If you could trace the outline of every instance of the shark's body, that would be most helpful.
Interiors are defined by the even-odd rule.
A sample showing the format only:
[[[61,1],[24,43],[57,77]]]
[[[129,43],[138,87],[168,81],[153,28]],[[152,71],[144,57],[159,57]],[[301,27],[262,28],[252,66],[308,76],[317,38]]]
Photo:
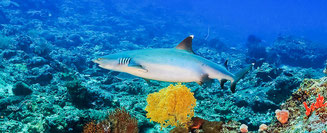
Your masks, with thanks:
[[[151,49],[139,50],[127,51],[106,56],[97,59],[94,62],[99,64],[100,67],[111,70],[117,71],[124,72],[147,79],[172,82],[196,82],[200,84],[207,82],[212,81],[212,79],[218,79],[222,87],[226,81],[229,80],[232,82],[232,90],[234,93],[236,83],[246,72],[248,68],[237,75],[232,74],[224,67],[204,58],[193,53],[191,47],[193,36],[191,36],[183,40],[176,48],[167,48]]]

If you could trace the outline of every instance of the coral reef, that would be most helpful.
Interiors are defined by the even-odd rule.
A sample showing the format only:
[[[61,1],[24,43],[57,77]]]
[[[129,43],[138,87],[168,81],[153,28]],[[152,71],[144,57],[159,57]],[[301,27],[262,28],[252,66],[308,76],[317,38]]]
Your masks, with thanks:
[[[324,77],[320,79],[305,79],[301,84],[298,90],[294,92],[290,98],[283,104],[282,103],[281,108],[289,109],[289,118],[288,123],[282,124],[274,120],[271,125],[268,126],[267,132],[322,132],[327,130],[327,110],[323,103],[323,97],[326,97],[327,83],[327,78]],[[315,110],[310,110],[305,106],[301,103],[316,103],[311,106]]]
[[[202,126],[203,132],[208,133],[222,132],[223,128],[223,124],[224,124],[223,122],[219,122],[213,121],[214,122],[209,121],[205,121]]]
[[[234,121],[222,122],[224,121],[211,121],[205,120],[201,118],[197,117],[193,117],[191,121],[192,124],[193,122],[193,125],[189,126],[188,130],[187,128],[178,126],[171,130],[170,129],[170,133],[213,133],[226,132],[237,133],[241,130],[240,129],[243,131],[248,131],[247,128],[247,126],[238,122]],[[244,127],[244,129],[242,128],[239,127]]]
[[[247,124],[249,132],[258,130],[261,124],[269,125],[265,132],[303,132],[307,131],[320,132],[325,128],[326,108],[320,107],[315,109],[306,115],[307,110],[303,104],[307,103],[309,108],[320,97],[326,98],[325,85],[326,78],[314,80],[326,76],[322,71],[323,63],[326,59],[326,50],[313,42],[294,36],[279,36],[272,45],[253,35],[243,42],[236,43],[232,40],[224,38],[213,27],[207,28],[207,24],[201,19],[194,20],[183,12],[178,15],[168,15],[169,9],[162,8],[162,5],[153,5],[152,0],[144,3],[129,1],[138,6],[134,9],[124,2],[99,0],[93,1],[81,0],[0,0],[0,132],[82,132],[85,127],[85,132],[102,132],[103,128],[97,125],[107,118],[106,124],[115,122],[108,120],[108,112],[118,107],[124,107],[129,114],[137,120],[138,132],[214,132],[218,130],[222,132],[240,132],[240,124]],[[180,126],[175,129],[169,126],[161,130],[161,125],[155,122],[150,122],[146,115],[147,95],[157,92],[172,83],[152,81],[148,84],[142,79],[127,74],[100,69],[91,61],[96,57],[127,50],[155,48],[173,48],[185,35],[196,34],[193,44],[195,53],[219,64],[223,64],[227,59],[229,72],[237,72],[247,64],[256,62],[255,70],[251,71],[239,82],[236,93],[232,94],[224,89],[220,89],[219,81],[215,81],[211,86],[200,86],[195,83],[184,83],[193,94],[196,101],[188,100],[181,103],[193,102],[195,107],[189,114],[194,110],[194,117],[184,117],[187,111],[183,112],[182,121],[191,121],[188,127]],[[276,118],[274,113],[276,109],[289,109],[289,119],[285,124],[281,124]],[[150,10],[145,14],[137,11]],[[171,100],[168,105],[174,105]],[[124,125],[118,122],[117,126]],[[184,22],[194,22],[193,24]]]
[[[67,87],[68,93],[73,101],[71,102],[79,108],[86,108],[91,107],[90,103],[88,102],[93,101],[91,95],[85,87],[81,86],[81,85],[80,81],[76,80],[72,80],[74,81],[69,81],[65,86]]]
[[[28,85],[22,82],[17,82],[14,86],[14,88],[12,90],[14,94],[20,96],[24,96],[28,95],[32,93],[32,91]]]
[[[105,131],[105,129],[103,128],[101,124],[96,124],[96,123],[92,121],[92,122],[87,123],[83,128],[83,133],[104,133]]]
[[[11,44],[12,46],[12,42],[13,42],[11,37],[5,36],[0,34],[0,49],[4,49],[10,47]]]
[[[268,60],[271,62],[274,62],[278,64],[283,64],[292,66],[296,66],[317,68],[321,68],[321,66],[325,61],[327,56],[325,48],[320,46],[319,45],[307,40],[290,36],[279,36],[274,43],[274,44],[269,50],[269,56]]]
[[[184,127],[178,127],[180,126],[176,127],[173,129],[168,132],[170,133],[189,133],[189,130],[188,129]]]

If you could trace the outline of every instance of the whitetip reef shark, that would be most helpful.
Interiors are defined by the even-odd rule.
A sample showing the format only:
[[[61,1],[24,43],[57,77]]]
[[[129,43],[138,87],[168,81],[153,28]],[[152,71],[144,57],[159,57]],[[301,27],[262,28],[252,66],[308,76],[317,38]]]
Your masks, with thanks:
[[[195,54],[192,49],[192,41],[194,36],[190,34],[190,36],[186,38],[178,45],[174,48],[166,48],[148,49],[127,51],[119,53],[109,55],[95,59],[93,62],[97,63],[101,67],[105,69],[122,72],[128,73],[143,78],[147,81],[152,80],[164,81],[169,82],[197,82],[200,86],[204,83],[210,83],[215,79],[219,80],[220,84],[223,89],[224,83],[229,80],[231,81],[231,90],[234,94],[235,91],[236,83],[251,69],[252,65],[250,65],[235,74],[228,71],[226,67],[217,64],[213,62]],[[225,66],[228,64],[225,62]]]

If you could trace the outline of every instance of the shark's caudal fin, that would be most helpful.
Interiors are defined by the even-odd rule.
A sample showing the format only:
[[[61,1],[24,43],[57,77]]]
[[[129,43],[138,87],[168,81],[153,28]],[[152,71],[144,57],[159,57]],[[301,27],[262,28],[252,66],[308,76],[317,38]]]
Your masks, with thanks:
[[[236,85],[239,80],[244,77],[245,74],[250,70],[251,70],[252,66],[253,68],[254,63],[250,65],[249,65],[241,70],[235,74],[235,78],[233,82],[231,84],[231,89],[232,93],[235,93]]]

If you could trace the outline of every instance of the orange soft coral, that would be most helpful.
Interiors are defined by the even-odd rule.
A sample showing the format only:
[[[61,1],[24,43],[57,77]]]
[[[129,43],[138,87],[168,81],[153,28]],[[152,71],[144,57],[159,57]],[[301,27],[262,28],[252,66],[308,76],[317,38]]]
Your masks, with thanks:
[[[146,114],[148,119],[149,117],[151,121],[154,121],[160,123],[162,127],[183,125],[181,126],[187,127],[191,119],[194,115],[194,108],[196,105],[196,100],[193,95],[189,88],[188,89],[185,85],[181,85],[180,83],[176,85],[175,86],[171,85],[166,88],[162,89],[158,92],[153,93],[148,95],[147,100],[148,105],[147,105],[145,109],[148,113]]]
[[[320,96],[320,95],[319,93],[318,98],[316,98],[316,102],[314,106],[315,106],[315,108],[325,107],[327,104],[327,103],[324,103],[324,97]]]
[[[320,94],[318,94],[318,97],[316,99],[316,103],[311,104],[310,109],[305,101],[304,103],[303,101],[304,106],[306,110],[306,114],[307,116],[311,115],[312,112],[316,109],[323,107],[327,107],[327,103],[324,103],[324,97],[320,96]]]

